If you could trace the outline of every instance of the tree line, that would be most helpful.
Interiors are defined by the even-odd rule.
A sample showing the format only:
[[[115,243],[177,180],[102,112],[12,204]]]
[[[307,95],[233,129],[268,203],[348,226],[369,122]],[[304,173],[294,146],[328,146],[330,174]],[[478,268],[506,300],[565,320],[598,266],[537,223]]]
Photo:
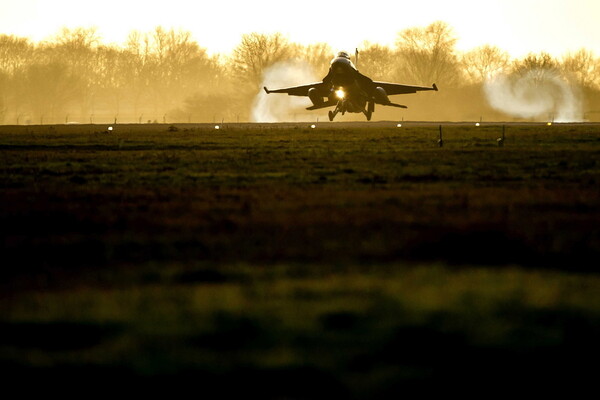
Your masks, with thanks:
[[[0,35],[0,123],[9,124],[131,122],[178,122],[249,121],[253,99],[260,90],[264,70],[281,61],[297,60],[311,67],[319,79],[325,75],[334,51],[327,43],[300,45],[279,34],[246,33],[230,54],[211,55],[193,39],[190,32],[159,27],[150,32],[132,31],[123,45],[105,45],[94,28],[63,29],[49,40],[37,43],[12,35]],[[479,119],[482,115],[489,119],[508,119],[507,115],[486,105],[482,88],[489,77],[500,73],[514,77],[532,75],[541,82],[547,74],[558,75],[582,96],[587,119],[600,120],[600,59],[585,48],[557,59],[545,53],[532,53],[517,60],[498,47],[486,45],[461,53],[456,48],[457,38],[449,24],[434,21],[430,26],[409,28],[398,32],[394,45],[387,46],[365,42],[360,47],[359,71],[374,79],[423,85],[438,84],[441,92],[431,95],[411,97],[411,108],[403,113],[410,119]],[[397,119],[399,110],[387,110],[377,117]]]

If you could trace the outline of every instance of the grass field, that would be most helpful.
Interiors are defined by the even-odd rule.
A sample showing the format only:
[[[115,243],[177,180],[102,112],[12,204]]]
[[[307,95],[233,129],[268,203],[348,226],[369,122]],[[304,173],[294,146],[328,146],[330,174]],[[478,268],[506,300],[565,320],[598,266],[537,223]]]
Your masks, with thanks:
[[[116,125],[110,133],[101,125],[0,127],[0,235],[2,243],[0,322],[0,367],[3,376],[59,382],[67,376],[80,382],[120,382],[137,391],[189,387],[220,390],[221,397],[253,393],[265,398],[394,398],[412,388],[422,393],[460,391],[482,386],[499,390],[524,384],[531,389],[592,387],[598,371],[584,363],[600,356],[600,125],[509,125],[503,147],[497,145],[502,126],[444,125],[444,147],[438,147],[438,127],[406,123],[400,129],[393,124],[264,126],[148,125]]]

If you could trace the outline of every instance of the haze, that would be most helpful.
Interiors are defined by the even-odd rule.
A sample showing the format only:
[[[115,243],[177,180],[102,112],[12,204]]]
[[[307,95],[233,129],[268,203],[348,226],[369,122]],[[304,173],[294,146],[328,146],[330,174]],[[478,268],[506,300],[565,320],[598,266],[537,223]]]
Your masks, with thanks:
[[[101,2],[74,0],[0,0],[0,32],[28,37],[37,42],[54,34],[62,27],[96,27],[105,42],[123,43],[131,30],[149,31],[158,26],[180,28],[192,32],[196,40],[211,53],[228,53],[236,46],[242,34],[250,32],[281,32],[297,43],[327,42],[335,49],[353,49],[366,40],[387,45],[393,44],[397,32],[408,27],[426,25],[437,20],[444,20],[454,28],[458,37],[457,50],[466,50],[484,44],[496,45],[516,57],[532,52],[547,52],[555,56],[584,48],[600,53],[600,26],[595,19],[600,13],[600,2],[593,0],[493,0],[483,2],[474,0],[402,2],[391,2],[382,0],[362,1],[349,0],[343,3],[334,1],[304,0],[293,5],[275,0],[260,0],[249,2],[234,0],[211,2],[176,0],[105,0]]]

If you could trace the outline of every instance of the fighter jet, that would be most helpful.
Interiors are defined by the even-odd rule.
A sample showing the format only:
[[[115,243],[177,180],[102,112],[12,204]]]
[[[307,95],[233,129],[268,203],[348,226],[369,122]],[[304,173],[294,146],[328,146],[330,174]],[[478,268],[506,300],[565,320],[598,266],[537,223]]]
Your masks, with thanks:
[[[286,93],[292,96],[308,96],[313,104],[306,110],[313,110],[335,106],[334,110],[329,112],[329,120],[332,121],[338,113],[363,113],[369,122],[377,104],[401,108],[407,108],[407,106],[390,102],[388,96],[393,95],[414,93],[421,91],[438,90],[435,82],[431,87],[374,81],[370,78],[360,73],[346,52],[339,52],[337,56],[331,61],[329,71],[322,82],[313,83],[297,86],[270,90],[266,87],[263,88],[267,94],[274,93]],[[358,49],[355,56],[358,58]]]

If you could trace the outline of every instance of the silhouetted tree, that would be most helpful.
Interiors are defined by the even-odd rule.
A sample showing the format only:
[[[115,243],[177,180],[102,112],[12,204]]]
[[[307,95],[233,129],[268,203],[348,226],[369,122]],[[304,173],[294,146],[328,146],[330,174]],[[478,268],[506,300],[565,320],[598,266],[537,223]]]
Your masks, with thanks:
[[[125,66],[125,76],[128,83],[127,87],[128,101],[130,105],[130,111],[136,116],[145,111],[143,104],[145,104],[150,95],[150,87],[155,77],[154,66],[155,62],[153,58],[151,40],[150,35],[142,33],[138,31],[133,31],[128,35],[123,56],[123,62]]]
[[[411,28],[401,31],[398,35],[396,42],[399,66],[399,79],[408,80],[423,84],[430,84],[434,82],[446,86],[453,86],[458,83],[460,74],[458,60],[455,51],[456,38],[450,26],[446,22],[437,21],[424,28]]]
[[[531,53],[521,60],[517,60],[513,63],[511,72],[517,76],[527,76],[531,79],[533,83],[540,83],[546,81],[550,76],[554,76],[560,72],[558,62],[548,53],[543,52],[539,54]]]
[[[117,116],[122,110],[123,103],[127,96],[128,87],[129,83],[128,78],[128,71],[127,54],[126,50],[113,47],[101,46],[96,49],[96,64],[93,84],[95,85],[98,98],[99,107],[104,109],[113,116]]]
[[[164,47],[165,57],[161,63],[162,74],[168,84],[168,90],[178,93],[178,97],[182,100],[198,90],[201,87],[205,89],[215,85],[218,81],[220,71],[215,60],[208,57],[206,50],[200,47],[197,42],[193,41],[190,32],[169,30],[165,38]]]
[[[231,62],[233,72],[239,82],[245,84],[253,91],[258,89],[263,78],[263,74],[264,70],[278,61],[287,60],[293,57],[295,46],[288,41],[288,39],[279,33],[269,34],[252,33],[243,35],[240,44],[233,50]]]
[[[127,44],[127,58],[133,73],[130,79],[136,112],[142,102],[150,102],[153,106],[153,113],[165,113],[181,104],[184,100],[199,90],[210,90],[218,84],[221,78],[221,68],[216,59],[208,56],[205,49],[201,48],[193,39],[190,32],[184,31],[166,30],[159,26],[153,32],[145,34],[133,31],[129,36]]]
[[[34,47],[28,39],[17,37],[13,35],[0,35],[0,71],[4,71],[8,74],[12,74],[21,69],[31,62],[31,58],[33,54]]]
[[[493,76],[506,70],[510,64],[510,57],[508,53],[495,46],[487,45],[483,45],[472,50],[462,55],[462,67],[468,79],[474,83],[480,83]]]
[[[60,63],[50,63],[48,64],[38,64],[30,66],[16,76],[16,80],[18,83],[18,90],[28,110],[33,116],[41,118],[43,117],[45,121],[51,121],[55,122],[59,116],[62,117],[67,105],[71,102],[79,98],[82,86],[80,79],[69,72],[69,68],[65,65]]]
[[[298,47],[298,58],[310,65],[316,75],[324,77],[328,72],[329,64],[334,56],[334,51],[327,43],[316,43],[305,46]]]
[[[365,74],[376,80],[391,80],[394,74],[394,71],[396,67],[396,58],[394,52],[387,46],[365,42],[360,50],[358,67],[361,73]]]
[[[64,65],[67,69],[67,73],[72,77],[76,77],[78,87],[77,94],[79,97],[77,100],[78,107],[81,114],[87,114],[94,109],[96,97],[98,68],[100,67],[97,58],[97,48],[100,43],[100,37],[97,32],[96,28],[80,28],[71,29],[67,28],[62,28],[59,33],[52,38],[42,49],[43,60],[41,64],[56,65]],[[69,95],[73,95],[72,91]]]
[[[59,32],[59,33],[52,38],[52,41],[63,48],[77,51],[80,49],[88,49],[97,47],[100,43],[101,39],[95,27],[87,28],[79,27],[71,29],[64,26]]]
[[[4,122],[5,116],[7,112],[7,105],[8,101],[7,97],[8,90],[9,76],[7,73],[0,70],[0,124]]]
[[[94,121],[107,120],[119,115],[120,121],[159,120],[167,113],[170,121],[244,120],[263,79],[264,70],[280,61],[297,60],[312,67],[317,79],[325,75],[334,51],[325,42],[302,46],[292,43],[284,35],[251,33],[243,36],[238,46],[228,55],[210,57],[189,32],[159,27],[148,33],[132,32],[123,46],[103,45],[96,30],[87,28],[63,29],[48,41],[37,43],[11,35],[0,35],[0,121],[16,120],[37,122],[44,115],[44,122],[62,122],[66,114],[72,115],[70,121],[96,114]],[[456,39],[449,24],[436,22],[426,27],[412,28],[399,32],[394,48],[365,42],[362,47],[358,67],[361,72],[376,79],[419,84],[438,83],[442,91],[434,96],[415,96],[413,103],[424,102],[420,118],[427,118],[433,109],[444,110],[444,118],[460,118],[461,106],[448,107],[450,99],[465,99],[462,104],[470,102],[468,119],[484,113],[475,106],[479,86],[485,78],[498,72],[507,72],[512,83],[525,75],[531,86],[552,79],[553,84],[561,84],[556,78],[582,88],[589,109],[596,109],[600,91],[600,60],[587,50],[581,50],[557,60],[545,53],[535,54],[510,62],[507,53],[493,46],[482,46],[462,55],[455,51]],[[417,118],[418,106],[410,108],[411,118]]]
[[[592,52],[585,49],[581,49],[577,52],[567,54],[563,59],[560,68],[567,77],[573,80],[583,88],[596,88],[600,87],[600,59],[596,58]]]

